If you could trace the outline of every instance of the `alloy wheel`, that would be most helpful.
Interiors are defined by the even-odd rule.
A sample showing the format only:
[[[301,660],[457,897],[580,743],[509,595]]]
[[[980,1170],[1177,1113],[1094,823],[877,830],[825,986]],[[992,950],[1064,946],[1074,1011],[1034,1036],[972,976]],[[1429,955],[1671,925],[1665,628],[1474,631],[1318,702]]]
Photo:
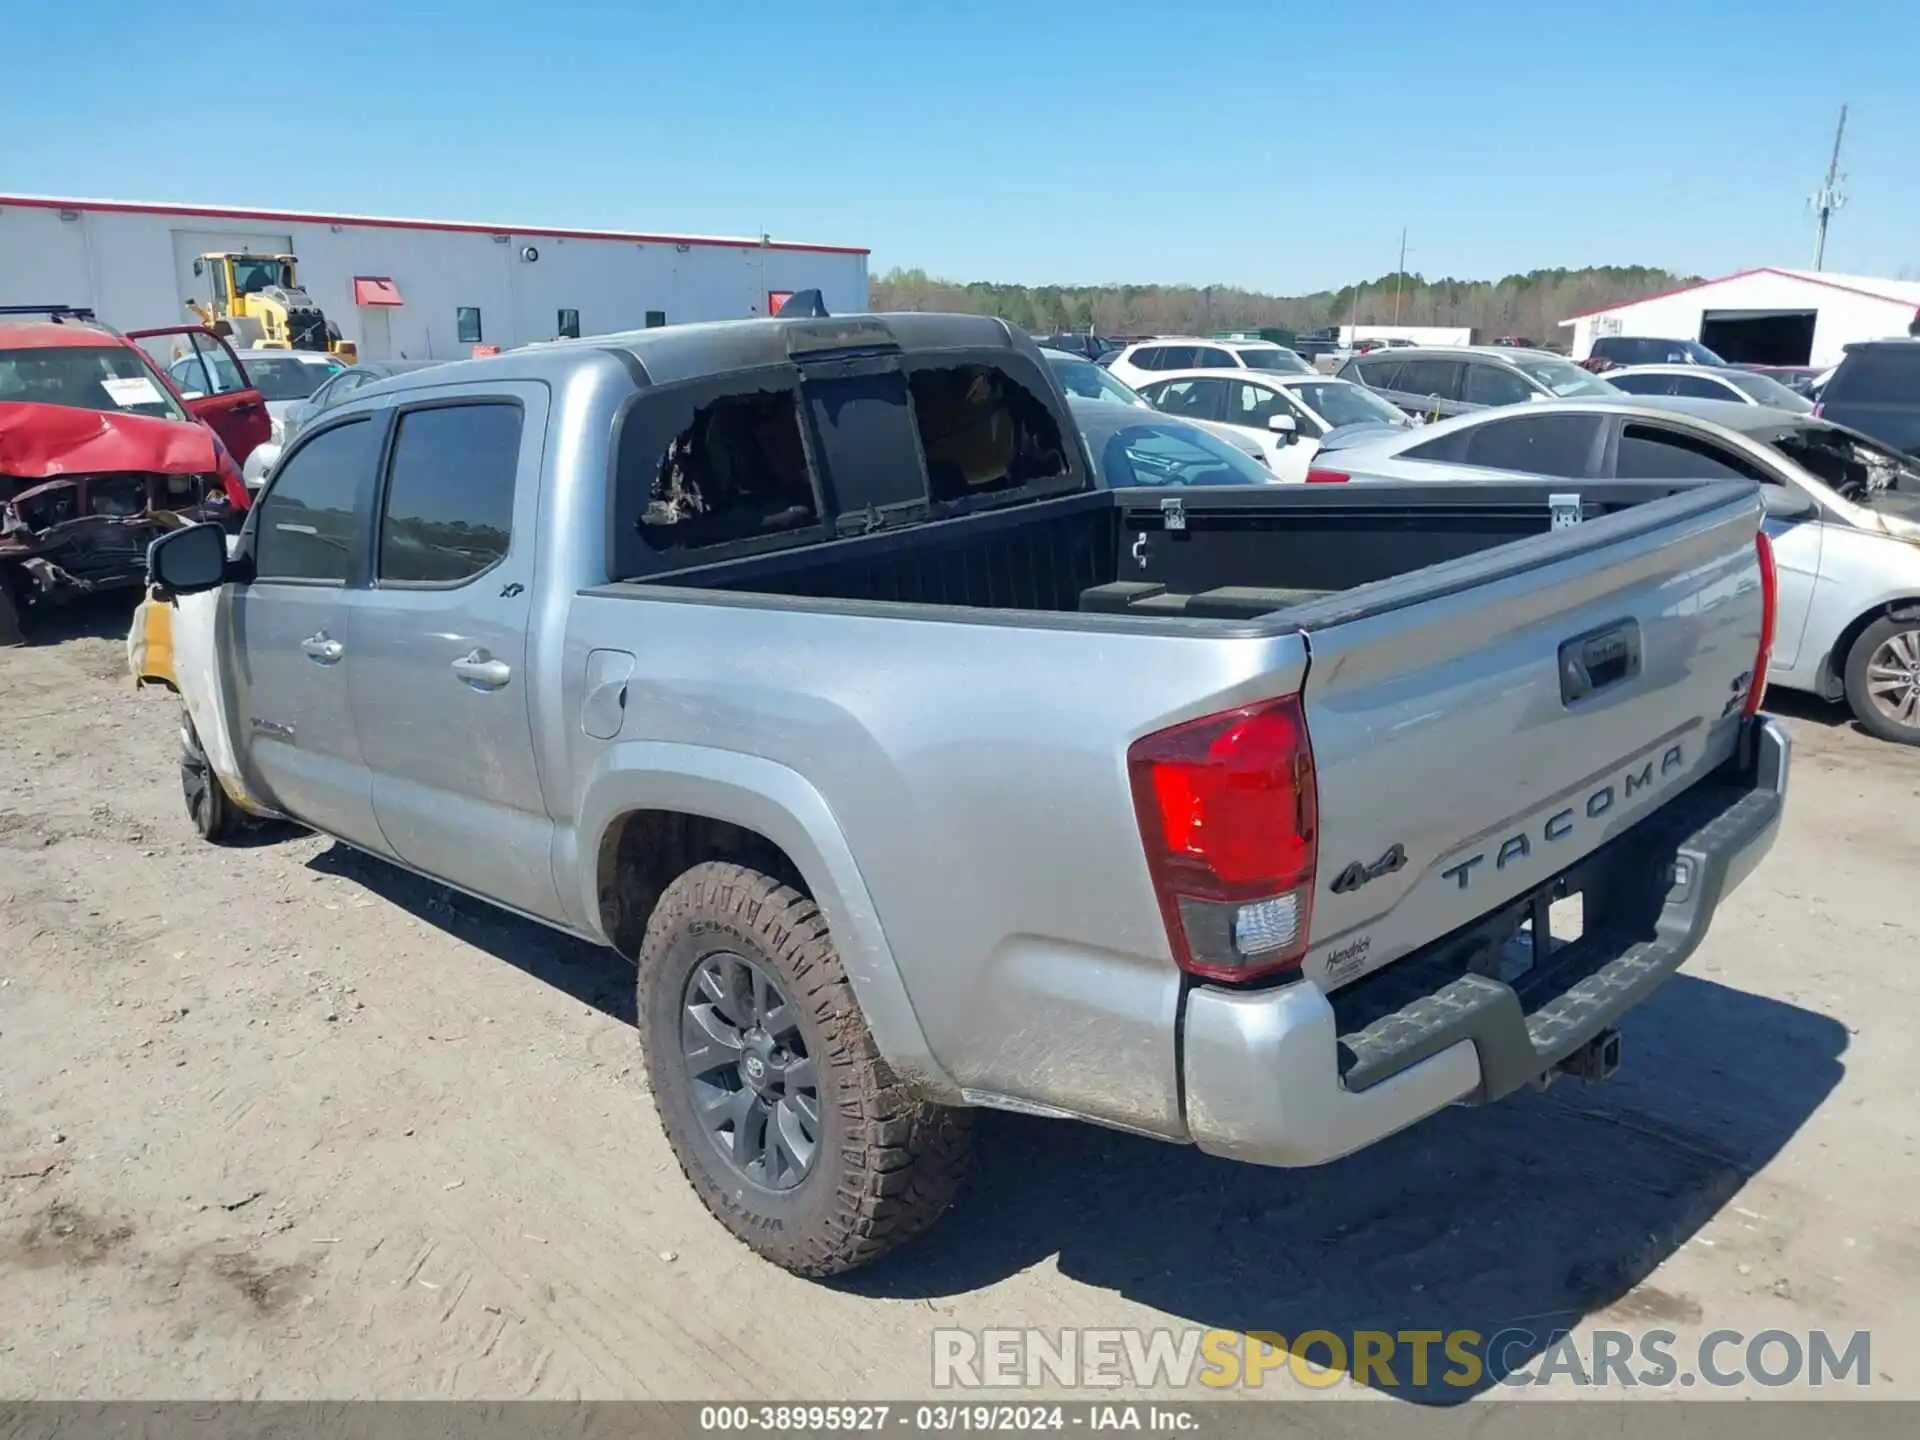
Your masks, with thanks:
[[[811,1173],[820,1144],[822,1128],[816,1065],[799,1027],[798,1013],[768,971],[754,960],[729,950],[705,955],[689,973],[682,1004],[681,1051],[698,1122],[719,1154],[746,1179],[776,1192],[795,1188]]]
[[[1888,636],[1870,657],[1866,670],[1866,689],[1871,702],[1880,713],[1897,724],[1909,727],[1920,726],[1920,630],[1906,630]]]

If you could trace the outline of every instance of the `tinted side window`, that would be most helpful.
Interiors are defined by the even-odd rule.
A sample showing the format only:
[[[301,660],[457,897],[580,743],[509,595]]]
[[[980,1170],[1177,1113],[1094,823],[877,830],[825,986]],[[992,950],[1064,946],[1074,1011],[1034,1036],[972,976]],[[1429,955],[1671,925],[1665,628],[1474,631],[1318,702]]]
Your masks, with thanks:
[[[1234,356],[1225,349],[1214,347],[1203,346],[1194,348],[1195,359],[1191,362],[1194,368],[1240,368]]]
[[[1360,382],[1372,388],[1390,390],[1397,388],[1397,381],[1403,362],[1397,360],[1369,358],[1353,362]]]
[[[1615,471],[1619,479],[1744,479],[1770,483],[1779,483],[1745,459],[1710,442],[1683,433],[1649,425],[1629,424],[1624,428],[1618,449]]]
[[[1920,408],[1920,342],[1909,348],[1869,350],[1846,357],[1821,397],[1828,405],[1837,402],[1900,405]]]
[[[1225,383],[1211,380],[1190,379],[1165,382],[1159,386],[1151,402],[1166,413],[1194,419],[1213,419],[1218,417],[1220,393]]]
[[[1303,422],[1303,417],[1276,391],[1252,384],[1229,382],[1229,401],[1225,418],[1230,423],[1266,430],[1270,417],[1277,414],[1294,416],[1297,423]]]
[[[1488,363],[1469,363],[1466,367],[1466,383],[1464,399],[1471,403],[1492,406],[1501,406],[1527,402],[1534,392],[1524,379],[1503,367]]]
[[[1128,361],[1134,367],[1148,371],[1155,371],[1171,367],[1163,363],[1166,352],[1164,347],[1149,346],[1135,350]]]
[[[378,576],[386,582],[453,584],[474,577],[500,561],[508,551],[523,413],[517,403],[491,402],[412,411],[401,414],[393,446],[380,531]]]
[[[1664,395],[1674,393],[1671,388],[1674,377],[1656,374],[1635,374],[1623,375],[1607,372],[1604,378],[1615,387],[1628,393],[1644,395]]]
[[[1162,370],[1173,370],[1189,368],[1196,368],[1199,364],[1196,353],[1196,348],[1191,346],[1164,346],[1157,349],[1159,358],[1155,368]]]
[[[1712,377],[1685,375],[1668,377],[1669,388],[1666,393],[1682,397],[1735,401],[1744,398],[1730,386]]]
[[[1473,428],[1468,432],[1463,458],[1466,464],[1537,474],[1572,478],[1586,477],[1603,422],[1600,417],[1576,415],[1541,415],[1498,420]]]
[[[1448,399],[1457,398],[1462,365],[1456,361],[1419,359],[1402,362],[1395,380],[1389,388],[1406,394]]]
[[[323,388],[324,399],[320,402],[320,408],[329,408],[342,402],[367,381],[368,376],[360,372],[349,371],[342,374]]]
[[[280,463],[272,484],[257,505],[258,515],[254,521],[253,552],[256,580],[302,580],[344,583],[350,572],[356,525],[355,507],[365,493],[376,462],[381,428],[370,420],[355,420],[313,436]]]

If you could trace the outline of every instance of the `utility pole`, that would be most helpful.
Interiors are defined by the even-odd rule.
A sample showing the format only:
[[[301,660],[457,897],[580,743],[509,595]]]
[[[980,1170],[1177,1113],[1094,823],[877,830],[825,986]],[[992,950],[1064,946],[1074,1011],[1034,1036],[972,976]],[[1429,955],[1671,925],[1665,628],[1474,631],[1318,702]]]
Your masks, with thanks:
[[[1407,229],[1403,227],[1400,249],[1398,268],[1396,272],[1396,282],[1394,316],[1394,325],[1398,326],[1400,321],[1402,289],[1404,280],[1407,245]]]
[[[1830,218],[1833,212],[1845,205],[1846,198],[1839,188],[1841,176],[1838,168],[1848,109],[1844,103],[1840,110],[1830,161],[1824,184],[1811,200],[1818,217],[1815,270],[1823,269],[1824,253]]]

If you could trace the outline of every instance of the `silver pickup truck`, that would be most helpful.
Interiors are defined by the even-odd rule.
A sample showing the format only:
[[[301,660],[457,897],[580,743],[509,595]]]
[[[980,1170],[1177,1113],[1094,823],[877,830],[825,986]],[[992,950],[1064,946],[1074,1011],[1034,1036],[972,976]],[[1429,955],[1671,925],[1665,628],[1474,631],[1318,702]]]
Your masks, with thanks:
[[[213,526],[166,535],[150,551],[152,578],[173,604],[189,811],[210,840],[273,814],[635,959],[644,1057],[664,1131],[703,1202],[742,1241],[791,1271],[822,1276],[867,1263],[927,1226],[955,1193],[976,1106],[1088,1120],[1266,1165],[1309,1166],[1350,1154],[1453,1102],[1486,1102],[1568,1071],[1598,1079],[1617,1062],[1616,1021],[1682,963],[1776,834],[1787,774],[1787,736],[1758,715],[1775,593],[1758,492],[1750,483],[1548,483],[1101,491],[1045,361],[1019,332],[975,316],[766,319],[555,343],[372,384],[292,442],[231,551]]]

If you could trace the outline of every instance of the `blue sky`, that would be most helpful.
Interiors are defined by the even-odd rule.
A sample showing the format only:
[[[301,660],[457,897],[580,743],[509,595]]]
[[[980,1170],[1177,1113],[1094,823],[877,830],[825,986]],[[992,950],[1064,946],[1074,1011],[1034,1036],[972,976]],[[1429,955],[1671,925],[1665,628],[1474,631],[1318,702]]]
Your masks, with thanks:
[[[1474,279],[1550,265],[1647,264],[1712,274],[1760,264],[1810,265],[1814,226],[1805,204],[1823,172],[1838,104],[1853,103],[1844,161],[1851,203],[1834,220],[1829,270],[1920,274],[1920,4],[1912,0],[1603,0],[1320,3],[940,0],[653,0],[209,6],[166,0],[11,1],[0,109],[0,190],[592,227],[748,234],[871,246],[875,271],[905,264],[961,280],[1232,283],[1293,294],[1390,272],[1403,223],[1411,232],[1408,269]]]

